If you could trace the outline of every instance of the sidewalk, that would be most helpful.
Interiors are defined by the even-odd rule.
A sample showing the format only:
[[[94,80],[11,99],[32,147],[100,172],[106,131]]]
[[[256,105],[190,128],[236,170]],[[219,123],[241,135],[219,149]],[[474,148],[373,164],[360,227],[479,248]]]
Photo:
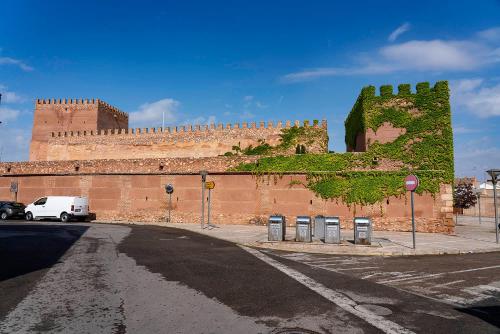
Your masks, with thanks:
[[[353,238],[353,230],[342,230],[342,236],[343,242],[339,245],[325,244],[318,240],[314,240],[310,243],[301,243],[293,241],[295,236],[295,228],[287,228],[286,242],[267,242],[267,226],[243,225],[220,225],[216,228],[201,229],[199,224],[180,223],[174,224],[162,224],[162,225],[191,231],[240,244],[262,248],[313,253],[362,255],[378,255],[387,256],[410,255],[461,254],[500,251],[500,245],[496,244],[496,240],[493,219],[484,220],[480,226],[476,217],[459,217],[455,235],[416,233],[416,250],[412,250],[412,236],[410,232],[399,232],[375,231],[371,246],[354,245],[350,242]]]

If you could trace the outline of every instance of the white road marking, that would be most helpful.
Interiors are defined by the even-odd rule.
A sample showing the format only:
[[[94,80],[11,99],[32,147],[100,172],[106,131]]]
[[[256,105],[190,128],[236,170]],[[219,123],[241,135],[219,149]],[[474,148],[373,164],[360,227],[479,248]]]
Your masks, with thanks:
[[[447,286],[463,282],[466,280],[456,280],[458,281],[454,281],[446,283],[435,285],[432,286],[432,288],[444,287],[448,287]]]
[[[468,269],[456,271],[446,272],[433,274],[417,276],[410,277],[397,279],[385,280],[379,281],[376,283],[382,284],[389,283],[419,279],[430,279],[438,277],[449,274],[453,274],[469,272],[476,271],[492,269],[500,268],[500,264],[495,266],[484,267],[478,268]]]
[[[347,268],[335,269],[338,271],[342,271],[355,270],[372,269],[376,269],[380,267],[356,267],[354,268]]]
[[[372,274],[371,274],[361,277],[361,279],[364,279],[371,278],[371,277],[385,274],[386,273],[377,272]]]
[[[404,333],[408,334],[415,333],[408,329],[403,327],[398,324],[365,309],[357,309],[358,304],[353,300],[341,293],[326,287],[320,283],[305,275],[277,261],[257,250],[244,246],[240,246],[241,248],[295,280],[348,312],[367,322],[385,333],[397,334]]]

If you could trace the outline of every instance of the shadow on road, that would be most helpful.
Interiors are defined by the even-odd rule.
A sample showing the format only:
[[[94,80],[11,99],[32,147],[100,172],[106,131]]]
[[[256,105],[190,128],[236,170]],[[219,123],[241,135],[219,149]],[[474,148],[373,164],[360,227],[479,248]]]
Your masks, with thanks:
[[[0,272],[0,282],[8,279],[34,271],[50,267],[56,263],[59,259],[81,236],[89,227],[75,225],[71,226],[63,225],[21,225],[13,224],[11,225],[0,225],[0,262],[2,269]]]
[[[65,253],[85,232],[89,227],[76,225],[60,225],[22,224],[0,224],[0,291],[2,291],[2,298],[0,298],[0,321],[35,287],[38,281]]]
[[[485,306],[477,307],[461,308],[457,308],[458,311],[474,316],[499,328],[500,328],[500,305],[496,306]]]

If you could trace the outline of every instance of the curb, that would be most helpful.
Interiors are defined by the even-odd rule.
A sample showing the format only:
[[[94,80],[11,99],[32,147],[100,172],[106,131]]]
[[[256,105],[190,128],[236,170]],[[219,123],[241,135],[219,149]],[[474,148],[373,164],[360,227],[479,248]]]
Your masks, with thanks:
[[[343,244],[339,245],[333,244],[326,244],[318,242],[308,243],[304,243],[291,241],[275,242],[267,240],[263,241],[241,242],[218,236],[214,234],[202,233],[199,231],[183,228],[182,226],[174,226],[166,224],[153,224],[141,222],[124,222],[102,221],[97,221],[93,223],[139,225],[147,225],[174,228],[199,234],[230,242],[239,245],[263,249],[293,252],[299,252],[316,254],[335,255],[372,256],[382,256],[386,257],[397,256],[412,256],[453,255],[500,252],[500,247],[494,248],[481,248],[469,250],[453,249],[448,250],[440,249],[434,249],[426,251],[419,249],[415,250],[408,248],[401,250],[393,250],[385,249],[380,243],[376,242],[370,246],[366,245],[357,245]]]

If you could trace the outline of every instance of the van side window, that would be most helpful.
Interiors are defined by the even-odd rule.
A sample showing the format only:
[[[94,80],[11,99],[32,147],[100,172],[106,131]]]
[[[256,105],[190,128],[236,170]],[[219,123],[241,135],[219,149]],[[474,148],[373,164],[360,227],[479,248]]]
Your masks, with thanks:
[[[47,198],[41,198],[35,202],[34,201],[34,205],[42,205],[46,204]]]

